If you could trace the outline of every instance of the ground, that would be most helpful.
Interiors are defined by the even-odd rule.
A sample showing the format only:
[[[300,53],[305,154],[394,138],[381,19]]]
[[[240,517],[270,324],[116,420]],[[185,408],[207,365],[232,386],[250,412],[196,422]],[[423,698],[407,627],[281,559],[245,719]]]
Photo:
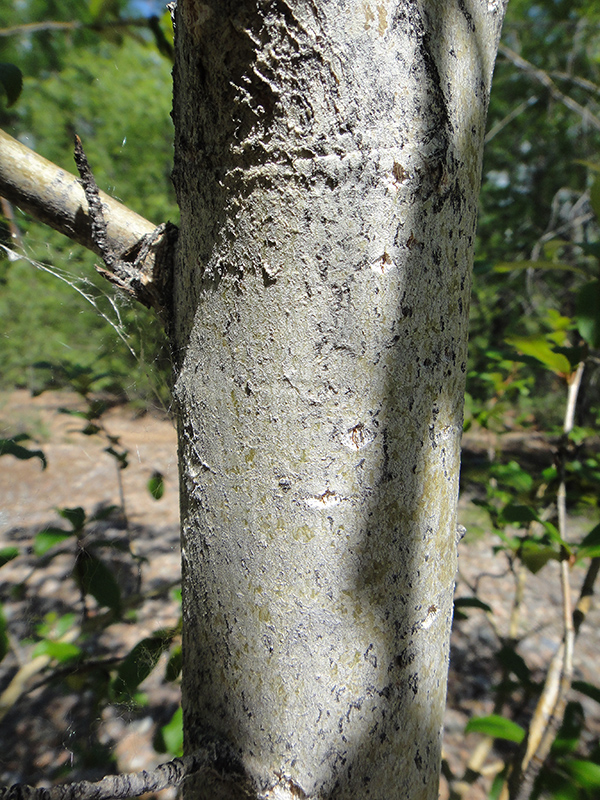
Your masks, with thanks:
[[[109,771],[132,771],[151,767],[169,758],[152,747],[156,731],[170,720],[179,703],[179,683],[164,681],[165,656],[141,687],[147,696],[146,704],[115,703],[97,709],[94,690],[75,691],[75,679],[63,669],[61,682],[51,681],[46,661],[32,659],[32,647],[27,641],[44,615],[82,609],[80,594],[71,576],[75,550],[69,550],[42,569],[31,549],[35,534],[47,526],[69,527],[54,509],[82,506],[89,517],[109,505],[125,506],[126,517],[119,510],[86,528],[88,540],[111,539],[143,559],[139,566],[129,552],[108,552],[109,564],[130,603],[124,620],[102,628],[103,612],[88,600],[88,649],[108,671],[144,637],[177,624],[180,610],[172,589],[179,579],[176,433],[167,415],[136,415],[129,406],[114,406],[102,418],[107,434],[117,438],[113,447],[127,449],[129,466],[119,471],[104,432],[84,437],[82,419],[59,412],[60,407],[75,410],[84,407],[77,395],[51,392],[33,398],[25,391],[0,396],[0,438],[26,431],[38,442],[26,446],[43,449],[49,465],[44,471],[38,458],[25,461],[6,454],[0,461],[0,549],[14,543],[22,554],[0,570],[0,595],[9,629],[9,651],[0,665],[0,755],[0,784],[37,783],[58,779],[97,779]],[[468,718],[492,712],[492,687],[498,680],[496,633],[483,611],[471,609],[468,619],[454,623],[444,753],[450,768],[460,776],[481,737],[462,733]],[[476,586],[479,597],[490,605],[499,633],[507,635],[516,578],[506,557],[492,552],[498,541],[471,502],[468,488],[460,501],[461,520],[470,531],[461,543],[457,596],[470,596]],[[527,575],[519,625],[519,651],[539,681],[561,637],[558,564],[550,564],[536,576]],[[597,682],[597,657],[600,650],[600,610],[594,610],[583,627],[576,649],[575,679]],[[505,438],[535,470],[552,458],[551,445],[541,437]],[[573,693],[585,705],[589,742],[598,738],[600,710],[593,702]],[[482,458],[492,442],[471,437],[466,440],[466,458]],[[165,495],[158,501],[149,496],[147,481],[155,471],[164,475]],[[466,800],[484,799],[486,782],[480,780],[463,795]],[[514,718],[524,722],[531,707],[523,697],[522,707],[513,707]],[[487,761],[491,764],[507,753],[500,744]],[[582,581],[582,568],[573,574],[574,597]],[[448,786],[442,780],[440,798],[448,797]],[[591,527],[588,520],[577,520],[580,530]]]

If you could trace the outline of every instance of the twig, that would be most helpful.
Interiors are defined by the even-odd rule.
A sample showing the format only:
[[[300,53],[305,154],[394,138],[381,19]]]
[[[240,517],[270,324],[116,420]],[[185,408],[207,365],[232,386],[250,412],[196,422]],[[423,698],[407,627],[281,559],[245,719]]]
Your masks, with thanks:
[[[586,108],[578,103],[559,89],[546,71],[537,67],[516,53],[505,45],[501,43],[499,46],[499,52],[512,62],[515,66],[529,74],[546,87],[554,98],[561,102],[571,110],[578,114],[587,122],[595,128],[600,130],[600,119]]]
[[[84,23],[80,21],[43,21],[30,23],[26,23],[5,28],[0,28],[0,37],[7,37],[15,35],[23,35],[46,31],[68,31],[84,29],[98,31],[102,31],[106,29],[110,29],[126,27],[148,27],[149,23],[147,18],[116,19],[106,23],[95,22],[93,23]]]
[[[243,775],[243,769],[237,756],[227,743],[211,738],[193,754],[164,763],[151,771],[107,776],[95,783],[85,781],[45,788],[37,788],[21,784],[0,788],[0,800],[122,800],[150,792],[155,792],[171,786],[178,786],[189,775],[206,769],[215,769],[224,774],[231,775]]]
[[[537,102],[539,98],[535,96],[531,96],[525,101],[521,103],[504,117],[492,126],[485,136],[484,142],[486,145],[507,125],[522,113]]]
[[[550,665],[542,693],[522,747],[519,752],[508,784],[510,800],[528,800],[536,778],[543,766],[564,716],[568,694],[571,688],[573,671],[573,654],[576,631],[572,606],[569,573],[569,555],[563,547],[561,566],[561,585],[563,605],[563,640]],[[567,542],[566,475],[567,440],[574,423],[574,415],[585,363],[580,362],[568,385],[568,395],[563,426],[563,435],[559,451],[559,473],[560,481],[557,498],[559,532],[562,540]],[[589,596],[593,588],[584,583],[586,590]]]
[[[596,94],[600,94],[600,86],[587,79],[564,72],[554,71],[549,74],[550,76],[558,79],[568,81],[580,87]]]
[[[111,254],[122,269],[120,279],[108,268],[97,268],[99,272],[143,304],[156,310],[167,325],[170,318],[172,260],[177,234],[177,227],[168,222],[157,228],[150,222],[107,195],[96,190],[106,232],[102,245],[103,253],[94,237],[91,216],[86,212],[89,202],[83,189],[82,182],[0,130],[0,195],[45,223],[100,255]],[[88,164],[86,174],[86,182],[93,195],[95,182]],[[95,231],[103,229],[97,214],[94,221]]]

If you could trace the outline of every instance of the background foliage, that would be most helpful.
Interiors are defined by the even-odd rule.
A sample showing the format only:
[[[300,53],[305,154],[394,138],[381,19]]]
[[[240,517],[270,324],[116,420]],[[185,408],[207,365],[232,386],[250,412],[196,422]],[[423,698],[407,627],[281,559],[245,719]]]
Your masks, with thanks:
[[[75,172],[72,153],[74,131],[81,135],[99,187],[157,224],[167,219],[179,221],[170,178],[172,143],[170,62],[158,52],[154,35],[147,26],[122,26],[117,23],[129,10],[125,3],[71,2],[52,3],[31,1],[0,7],[0,28],[12,29],[39,21],[78,22],[99,28],[26,31],[0,37],[0,60],[17,64],[24,74],[24,89],[18,102],[9,108],[0,104],[0,125],[12,135],[68,171]],[[0,261],[0,316],[4,322],[0,342],[0,387],[20,386],[36,391],[61,382],[64,370],[35,369],[38,362],[87,367],[108,374],[106,386],[128,397],[155,403],[157,390],[162,403],[168,402],[165,386],[168,375],[162,332],[149,312],[132,307],[121,297],[116,298],[116,308],[107,300],[107,286],[94,272],[94,255],[15,210],[15,224],[28,257],[52,266],[69,282],[81,287],[105,315],[117,325],[130,347],[115,335],[115,329],[70,284],[35,270],[27,260],[11,261],[4,252]],[[0,241],[11,244],[11,227],[5,222]]]

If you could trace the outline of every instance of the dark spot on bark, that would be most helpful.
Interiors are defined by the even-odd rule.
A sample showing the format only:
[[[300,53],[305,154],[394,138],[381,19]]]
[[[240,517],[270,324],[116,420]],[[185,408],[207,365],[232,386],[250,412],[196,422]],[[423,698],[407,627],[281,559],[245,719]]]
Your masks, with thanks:
[[[409,687],[412,691],[415,696],[418,691],[418,687],[419,679],[417,673],[412,673],[409,677],[407,682]]]
[[[407,647],[398,654],[395,658],[395,663],[399,668],[403,669],[409,666],[414,661],[415,657],[415,653]]]
[[[395,161],[394,162],[392,171],[394,178],[397,182],[401,182],[407,177],[407,173],[402,165]]]
[[[466,7],[464,0],[459,0],[458,5],[460,10],[464,17],[471,32],[475,33],[476,27],[473,18],[471,14]]]
[[[364,654],[364,660],[370,663],[373,668],[377,668],[377,658],[373,652],[372,653],[373,647],[372,642],[368,647]]]
[[[277,282],[277,278],[274,276],[270,276],[263,267],[262,274],[264,287],[269,287],[273,285]]]

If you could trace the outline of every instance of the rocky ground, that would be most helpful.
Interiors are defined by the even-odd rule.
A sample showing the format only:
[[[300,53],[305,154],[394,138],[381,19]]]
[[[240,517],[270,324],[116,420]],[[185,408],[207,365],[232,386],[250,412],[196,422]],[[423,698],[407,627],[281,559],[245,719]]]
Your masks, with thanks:
[[[179,579],[176,437],[173,425],[167,418],[147,414],[136,417],[129,408],[115,407],[102,417],[106,429],[128,453],[129,464],[119,475],[114,457],[106,452],[107,435],[82,436],[82,420],[58,412],[59,407],[82,408],[77,396],[50,392],[33,399],[24,391],[0,397],[0,437],[26,431],[36,438],[49,463],[44,471],[38,459],[23,461],[4,455],[0,460],[0,549],[15,543],[23,554],[0,570],[0,593],[10,633],[10,651],[0,664],[0,785],[21,781],[37,784],[48,778],[57,779],[69,766],[68,780],[97,779],[108,771],[132,771],[151,767],[166,759],[152,747],[156,730],[169,721],[179,703],[179,685],[163,680],[166,656],[141,686],[148,699],[145,705],[114,703],[98,709],[92,689],[79,692],[74,677],[52,682],[42,662],[35,662],[27,637],[34,636],[38,622],[48,613],[62,614],[82,607],[79,592],[70,575],[73,564],[72,551],[55,559],[43,570],[30,551],[34,535],[48,525],[67,527],[55,508],[82,506],[89,516],[110,505],[121,507],[120,476],[127,520],[114,511],[106,520],[88,525],[88,535],[122,541],[142,562],[134,561],[129,553],[112,555],[111,567],[128,597],[144,595],[147,599],[130,608],[123,621],[91,630],[86,643],[96,660],[108,663],[127,654],[137,642],[159,629],[176,626],[180,608],[171,588]],[[499,647],[495,632],[483,612],[474,609],[466,620],[457,621],[453,632],[444,757],[455,774],[460,776],[480,737],[462,733],[469,717],[492,712],[491,690],[500,675],[493,655]],[[486,522],[469,501],[468,491],[461,501],[461,520],[471,531],[461,544],[457,595],[471,595],[473,587],[491,607],[497,629],[506,636],[516,580],[504,555],[494,556],[495,536],[480,533]],[[528,576],[521,610],[519,651],[536,677],[540,680],[560,638],[560,588],[557,565],[552,563],[536,576]],[[595,609],[586,622],[576,647],[575,678],[598,684],[598,655],[600,651],[600,611]],[[547,442],[531,436],[527,442],[512,442],[533,464],[551,458]],[[599,738],[600,708],[574,693],[585,705],[589,741]],[[165,477],[165,494],[158,502],[151,498],[145,484],[156,470]],[[467,440],[467,457],[480,457],[490,442]],[[468,800],[485,798],[486,781],[479,781],[463,796]],[[574,595],[582,580],[582,570],[573,571]],[[517,719],[527,716],[526,702],[514,711]],[[490,763],[505,754],[503,750],[490,753]],[[448,785],[443,779],[440,796],[448,797]],[[98,613],[91,604],[90,619]]]

